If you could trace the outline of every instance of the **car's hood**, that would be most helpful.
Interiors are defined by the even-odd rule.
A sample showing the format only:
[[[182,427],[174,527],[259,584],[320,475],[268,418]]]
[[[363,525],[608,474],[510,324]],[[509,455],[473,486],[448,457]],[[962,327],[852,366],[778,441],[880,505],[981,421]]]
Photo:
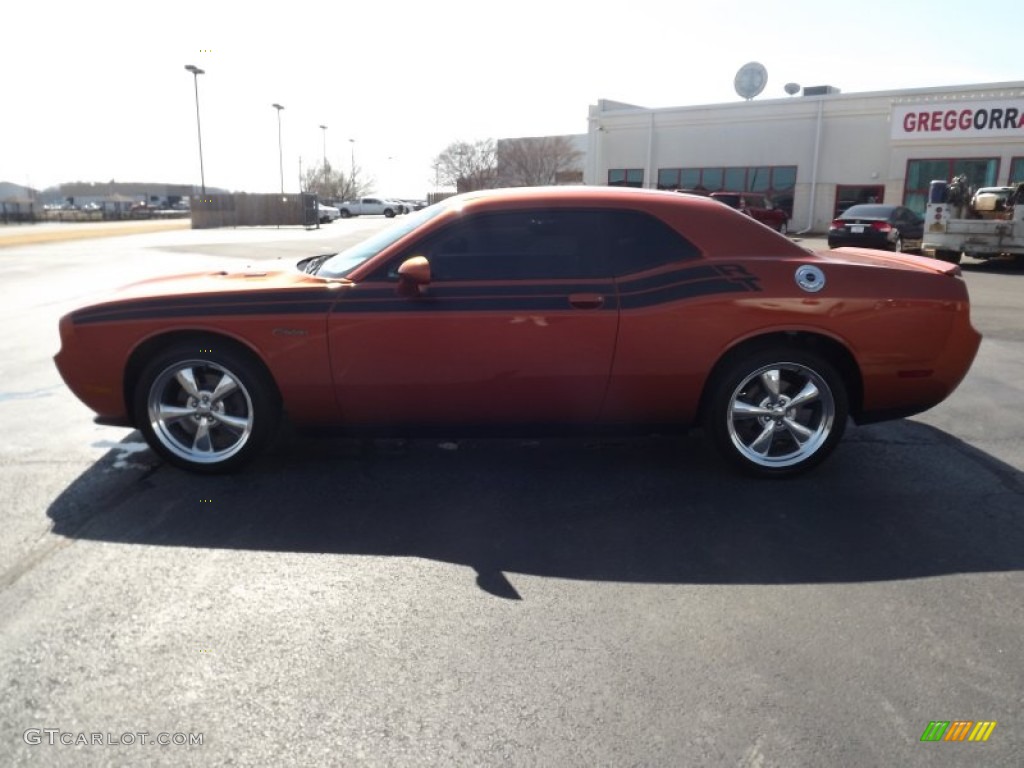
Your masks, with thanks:
[[[243,270],[233,271],[205,271],[156,277],[132,283],[121,288],[110,298],[125,299],[228,293],[323,286],[330,283],[349,283],[345,280],[328,280],[292,270],[264,270],[250,267]]]
[[[950,263],[928,257],[863,248],[849,247],[842,247],[837,249],[813,251],[817,256],[826,261],[837,263],[855,264],[863,266],[892,268],[955,275],[960,273],[959,267]]]

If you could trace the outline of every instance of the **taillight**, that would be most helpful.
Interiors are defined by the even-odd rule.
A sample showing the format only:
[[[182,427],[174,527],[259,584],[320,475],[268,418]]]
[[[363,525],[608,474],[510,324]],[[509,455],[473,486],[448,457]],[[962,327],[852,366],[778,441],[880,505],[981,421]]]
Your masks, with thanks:
[[[830,229],[841,229],[845,226],[845,222],[839,219],[834,219],[830,225]]]
[[[892,226],[887,222],[880,221],[876,221],[871,224],[872,229],[882,232],[889,232],[892,230]]]

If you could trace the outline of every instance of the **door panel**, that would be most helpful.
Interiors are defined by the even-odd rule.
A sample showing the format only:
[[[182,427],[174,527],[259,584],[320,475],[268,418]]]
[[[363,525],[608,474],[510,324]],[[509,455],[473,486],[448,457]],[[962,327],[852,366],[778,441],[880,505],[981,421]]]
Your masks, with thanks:
[[[329,319],[332,368],[340,408],[346,422],[365,425],[442,425],[583,424],[598,420],[612,362],[618,323],[617,297],[592,213],[576,211],[525,211],[508,214],[481,214],[459,222],[411,247],[381,274],[355,288],[335,306]],[[431,265],[434,280],[418,296],[402,297],[397,294],[395,273],[400,262],[413,256],[424,256]]]

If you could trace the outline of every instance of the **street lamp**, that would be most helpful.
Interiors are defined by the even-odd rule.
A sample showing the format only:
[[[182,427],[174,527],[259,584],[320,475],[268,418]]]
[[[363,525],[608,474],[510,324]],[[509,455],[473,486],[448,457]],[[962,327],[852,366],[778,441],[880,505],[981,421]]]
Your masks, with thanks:
[[[198,89],[198,75],[206,73],[203,70],[193,65],[185,65],[185,69],[194,75],[194,79],[197,119],[197,127],[199,147],[200,168],[201,172],[202,195],[205,199],[205,179],[203,165],[200,116],[199,110]]]
[[[327,169],[326,146],[326,135],[327,125],[319,125],[323,132],[323,160],[324,182],[324,191],[327,192],[328,178]]]
[[[354,176],[354,149],[355,139],[349,138],[351,154],[350,152],[350,185]]]
[[[283,154],[281,138],[281,119],[280,114],[284,107],[279,104],[275,103],[271,106],[277,110],[279,141],[279,158],[280,174],[281,194],[284,195],[283,178]]]

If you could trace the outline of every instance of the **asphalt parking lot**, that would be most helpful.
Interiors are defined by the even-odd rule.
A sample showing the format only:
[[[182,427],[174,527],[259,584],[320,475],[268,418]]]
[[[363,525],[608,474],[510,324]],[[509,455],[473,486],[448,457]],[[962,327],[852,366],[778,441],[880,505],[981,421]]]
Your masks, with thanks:
[[[1024,271],[999,264],[965,264],[976,327],[986,336],[977,361],[959,390],[938,408],[908,420],[851,429],[834,457],[812,474],[789,482],[765,482],[736,477],[695,437],[610,441],[287,441],[241,474],[206,479],[161,465],[130,430],[99,427],[62,384],[53,366],[59,315],[111,287],[153,274],[258,262],[267,266],[338,249],[383,225],[381,219],[350,219],[320,228],[149,232],[121,237],[1,247],[0,468],[5,514],[0,536],[0,765],[482,765],[1019,766],[1024,739]],[[934,720],[998,721],[985,744],[920,742]]]

